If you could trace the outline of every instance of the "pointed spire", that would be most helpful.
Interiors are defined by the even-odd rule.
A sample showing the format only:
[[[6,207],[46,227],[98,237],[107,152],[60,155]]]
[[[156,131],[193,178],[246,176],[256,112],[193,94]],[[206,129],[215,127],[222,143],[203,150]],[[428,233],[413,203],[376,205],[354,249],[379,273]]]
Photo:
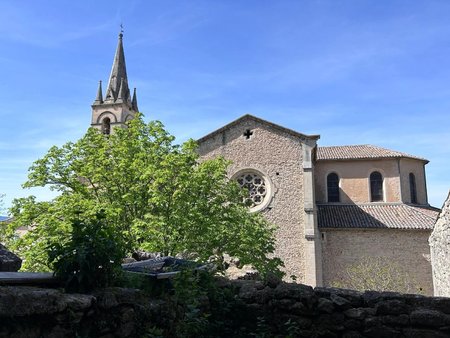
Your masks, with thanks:
[[[118,93],[117,100],[115,101],[120,102],[125,102],[126,100],[126,93],[124,91],[125,89],[124,80],[122,77],[121,81],[120,86]]]
[[[101,104],[103,103],[102,86],[102,82],[100,79],[99,84],[99,85],[96,98],[94,102],[94,106],[96,104]]]
[[[118,98],[121,86],[124,93],[122,96],[123,101],[126,101],[128,95],[129,98],[129,92],[125,60],[122,38],[123,38],[123,33],[122,29],[119,35],[118,43],[115,55],[111,72],[107,89],[106,94],[105,102],[115,102]]]
[[[137,112],[138,110],[137,101],[136,88],[134,88],[132,102],[132,109]]]

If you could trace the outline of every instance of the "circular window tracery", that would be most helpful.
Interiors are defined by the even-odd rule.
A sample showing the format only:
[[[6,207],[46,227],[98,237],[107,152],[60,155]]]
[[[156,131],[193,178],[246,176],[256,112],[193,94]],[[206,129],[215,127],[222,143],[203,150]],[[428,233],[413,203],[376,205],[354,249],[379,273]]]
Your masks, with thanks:
[[[247,189],[249,193],[247,200],[249,201],[252,209],[259,209],[263,207],[263,202],[267,201],[268,193],[269,188],[266,182],[262,176],[254,172],[246,172],[242,173],[236,177],[236,180],[241,187]]]

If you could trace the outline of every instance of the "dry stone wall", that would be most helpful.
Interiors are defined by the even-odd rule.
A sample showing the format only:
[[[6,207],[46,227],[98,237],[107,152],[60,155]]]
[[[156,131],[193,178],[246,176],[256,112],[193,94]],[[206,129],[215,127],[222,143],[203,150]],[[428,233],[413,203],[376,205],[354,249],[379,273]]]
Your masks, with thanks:
[[[317,287],[313,288],[305,285],[284,283],[272,288],[256,282],[238,281],[239,298],[244,301],[247,309],[253,313],[252,321],[262,317],[272,330],[268,335],[274,337],[281,333],[287,324],[295,329],[295,337],[436,337],[450,337],[450,298],[436,298],[410,294],[411,295],[388,292],[367,291],[363,293],[350,290]]]
[[[429,239],[431,255],[432,268],[433,274],[434,294],[437,296],[443,296],[450,297],[450,192],[443,206],[441,213],[436,221],[434,229]]]
[[[229,281],[221,278],[217,283],[220,289],[229,291],[234,302],[227,303],[229,318],[220,318],[221,328],[213,337],[284,337],[288,335],[295,337],[450,337],[450,298],[442,298],[392,293],[367,292],[361,293],[349,290],[326,288],[313,288],[305,285],[274,282],[265,283],[248,280]],[[173,337],[174,315],[179,310],[168,297],[155,299],[140,291],[131,289],[109,288],[90,295],[66,294],[59,290],[28,287],[0,287],[0,337],[152,337],[158,331],[158,337]],[[223,308],[225,304],[211,302],[206,296],[197,302],[206,310],[214,306]],[[182,335],[188,337],[210,337],[204,333]]]

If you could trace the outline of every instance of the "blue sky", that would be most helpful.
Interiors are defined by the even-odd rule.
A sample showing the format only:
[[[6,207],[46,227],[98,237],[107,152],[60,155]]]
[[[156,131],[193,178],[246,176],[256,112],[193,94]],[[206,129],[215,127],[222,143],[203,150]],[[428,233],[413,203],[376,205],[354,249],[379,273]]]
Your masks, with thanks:
[[[90,105],[94,100],[99,79],[107,82],[115,50],[120,22],[125,26],[124,44],[130,87],[137,87],[139,108],[148,119],[160,119],[180,142],[190,137],[198,138],[247,112],[306,134],[321,134],[319,145],[373,144],[427,158],[431,161],[427,166],[429,202],[440,208],[450,188],[450,130],[448,121],[450,104],[450,1],[366,1],[362,0],[272,1],[254,0],[236,1],[26,1],[0,0],[0,191],[6,194],[5,205],[9,206],[12,198],[34,194],[43,199],[49,198],[50,193],[43,189],[22,190],[20,186],[26,179],[28,167],[52,146],[76,140],[83,135],[90,123]]]

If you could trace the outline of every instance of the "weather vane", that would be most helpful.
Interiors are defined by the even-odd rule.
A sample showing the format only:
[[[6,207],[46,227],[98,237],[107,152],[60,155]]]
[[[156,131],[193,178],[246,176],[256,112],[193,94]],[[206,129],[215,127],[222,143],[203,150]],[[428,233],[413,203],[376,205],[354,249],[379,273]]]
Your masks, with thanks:
[[[120,27],[120,31],[122,35],[124,32],[123,28],[123,24],[121,22]]]

